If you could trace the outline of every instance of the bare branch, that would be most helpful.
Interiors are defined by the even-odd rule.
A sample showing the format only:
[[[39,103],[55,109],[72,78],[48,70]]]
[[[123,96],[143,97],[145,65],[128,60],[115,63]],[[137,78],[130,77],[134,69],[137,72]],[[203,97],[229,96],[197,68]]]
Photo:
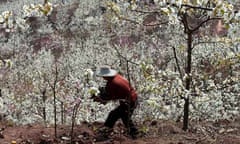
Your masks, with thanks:
[[[179,63],[179,61],[177,57],[176,50],[176,49],[173,45],[172,47],[174,55],[174,60],[175,58],[177,68],[180,75],[180,77],[183,81],[183,78],[181,70]]]
[[[122,58],[127,62],[137,65],[140,65],[136,63],[129,60],[125,57],[122,55],[121,54],[115,45],[114,44],[114,49],[115,49],[120,58]]]
[[[193,32],[197,30],[204,24],[210,20],[211,20],[210,17],[206,17],[208,18],[206,19],[201,22],[200,23],[200,24],[190,31]]]
[[[213,11],[213,9],[211,8],[203,7],[199,6],[195,6],[184,4],[180,6],[184,7],[188,7],[189,8],[202,10],[209,11]]]

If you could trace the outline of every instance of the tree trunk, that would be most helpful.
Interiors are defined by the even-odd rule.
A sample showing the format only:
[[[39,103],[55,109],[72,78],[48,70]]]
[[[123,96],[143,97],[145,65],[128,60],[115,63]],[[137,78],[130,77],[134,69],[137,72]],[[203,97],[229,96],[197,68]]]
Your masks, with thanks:
[[[187,61],[186,72],[187,76],[186,81],[186,86],[185,86],[187,90],[190,90],[191,84],[191,79],[192,81],[191,74],[191,68],[192,58],[191,60],[192,56],[192,32],[189,32],[187,36],[188,36],[187,43]],[[184,108],[183,125],[183,130],[187,130],[188,129],[189,111],[189,98],[188,96],[184,98],[185,101]]]
[[[45,125],[46,123],[46,88],[44,88],[44,90],[42,92],[42,98],[43,104],[42,111],[43,109],[42,113],[43,111],[43,117]]]
[[[56,108],[57,110],[56,101],[56,92],[54,88],[53,92],[54,100],[54,130],[55,138],[57,138],[57,111]]]

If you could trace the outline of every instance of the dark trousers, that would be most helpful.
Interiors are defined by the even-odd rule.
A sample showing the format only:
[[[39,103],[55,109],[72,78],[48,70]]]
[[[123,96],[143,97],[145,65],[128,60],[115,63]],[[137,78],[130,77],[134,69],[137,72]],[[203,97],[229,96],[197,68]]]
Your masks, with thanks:
[[[122,121],[125,126],[128,130],[129,135],[130,134],[133,134],[137,132],[137,129],[134,124],[131,118],[132,115],[134,110],[136,107],[136,102],[133,102],[129,103],[120,101],[120,105],[110,112],[104,124],[106,126],[110,128],[114,128],[113,127],[117,120],[121,118]]]

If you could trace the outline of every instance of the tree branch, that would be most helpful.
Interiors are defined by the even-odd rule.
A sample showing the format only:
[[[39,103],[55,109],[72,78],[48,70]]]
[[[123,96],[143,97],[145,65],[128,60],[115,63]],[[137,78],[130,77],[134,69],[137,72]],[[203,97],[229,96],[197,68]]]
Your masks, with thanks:
[[[176,62],[177,68],[179,72],[181,80],[183,80],[182,72],[181,71],[178,58],[177,59],[176,49],[173,45],[172,47],[174,55],[174,58]]]
[[[188,7],[189,8],[202,10],[207,11],[212,11],[214,9],[210,8],[198,6],[194,6],[185,4],[180,5],[183,7]]]
[[[117,54],[127,62],[129,62],[136,65],[140,65],[136,63],[129,60],[125,57],[122,55],[121,54],[115,45],[114,46],[115,51],[116,49]]]

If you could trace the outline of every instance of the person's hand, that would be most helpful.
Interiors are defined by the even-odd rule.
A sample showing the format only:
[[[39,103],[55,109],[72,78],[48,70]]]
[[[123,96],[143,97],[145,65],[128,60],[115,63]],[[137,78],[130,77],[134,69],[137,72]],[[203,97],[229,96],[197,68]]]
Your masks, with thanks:
[[[94,102],[98,102],[105,105],[105,104],[108,102],[104,100],[98,96],[94,96],[94,95],[90,98],[93,99]]]

